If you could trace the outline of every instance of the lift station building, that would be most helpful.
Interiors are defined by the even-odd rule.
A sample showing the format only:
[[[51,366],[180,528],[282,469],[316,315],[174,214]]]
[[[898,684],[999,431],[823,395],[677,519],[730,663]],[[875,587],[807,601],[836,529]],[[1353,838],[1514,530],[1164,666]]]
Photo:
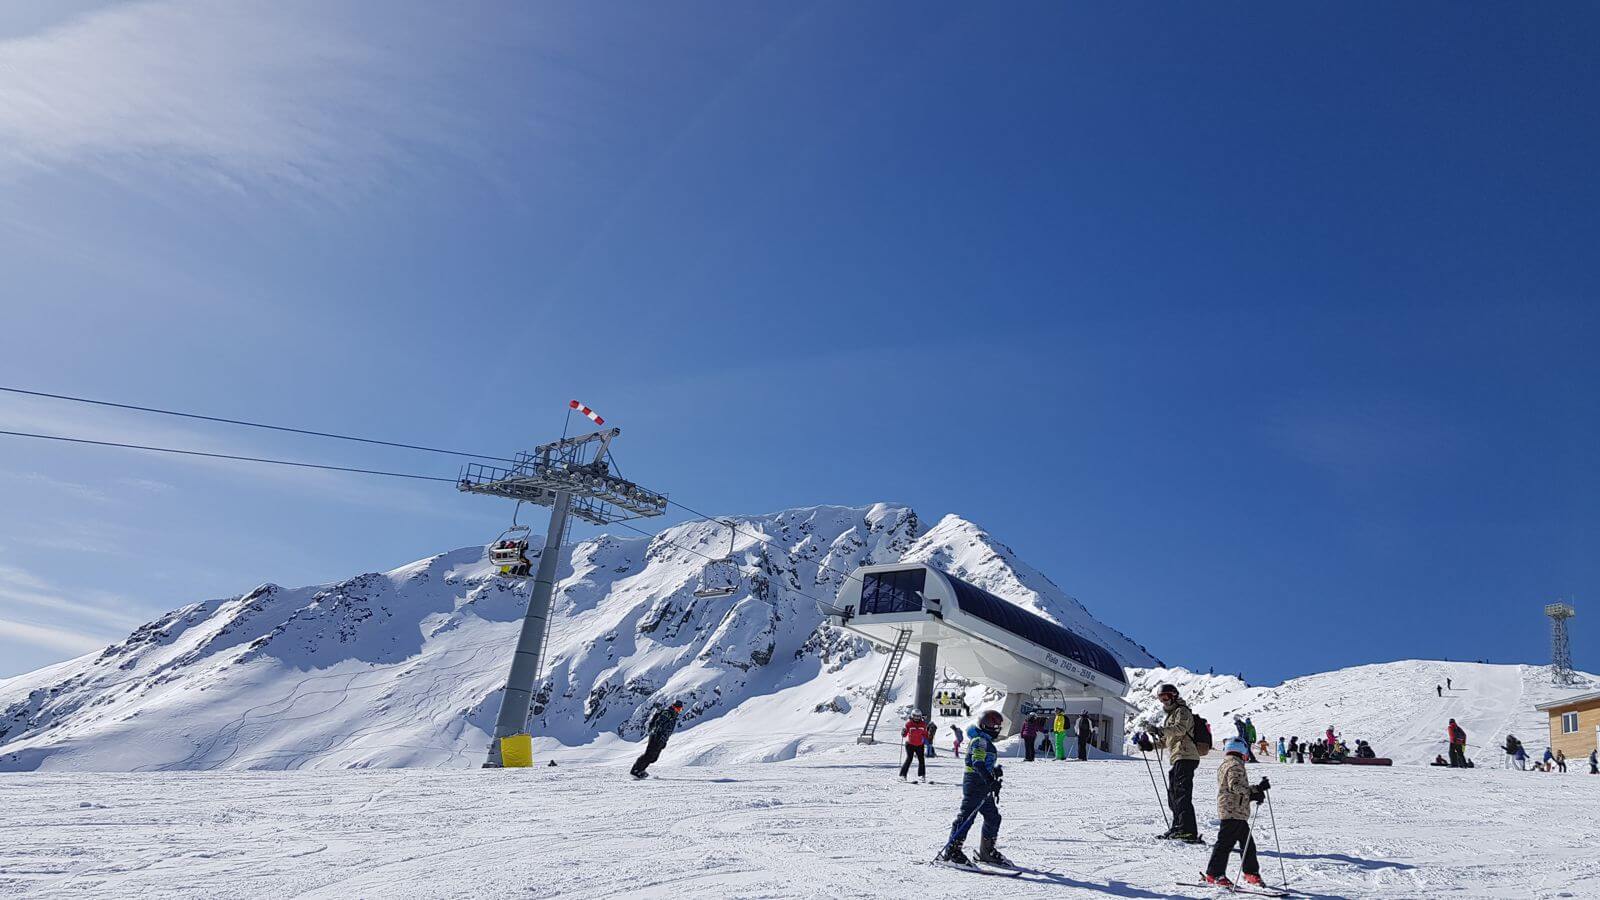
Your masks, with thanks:
[[[1099,722],[1100,748],[1120,753],[1126,716],[1135,709],[1123,699],[1129,686],[1123,668],[1108,650],[1064,627],[931,566],[920,564],[893,564],[860,567],[839,591],[834,607],[824,609],[829,623],[891,647],[900,646],[919,658],[915,707],[931,716],[937,666],[947,665],[965,678],[1002,692],[1006,735],[1017,732],[1025,708],[1059,710]]]

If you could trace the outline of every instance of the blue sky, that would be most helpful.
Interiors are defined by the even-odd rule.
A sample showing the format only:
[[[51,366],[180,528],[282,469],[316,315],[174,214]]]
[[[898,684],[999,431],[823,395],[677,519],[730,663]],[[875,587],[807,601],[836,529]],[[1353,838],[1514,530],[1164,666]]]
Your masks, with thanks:
[[[955,511],[983,525],[1098,613],[1170,662],[1269,679],[1402,656],[1545,661],[1544,602],[1573,597],[1576,662],[1600,668],[1587,613],[1600,577],[1600,478],[1596,474],[1600,110],[1599,12],[1586,4],[1011,4],[1003,11],[958,4],[469,4],[12,0],[0,14],[0,305],[0,384],[493,452],[528,446],[559,430],[565,401],[578,396],[624,428],[618,455],[626,474],[703,510],[745,514],[820,503],[909,502],[929,519]],[[510,510],[439,486],[27,442],[0,438],[0,677],[96,648],[160,611],[263,583],[310,584],[394,565],[496,535]],[[453,475],[450,459],[289,439],[0,396],[0,427]]]

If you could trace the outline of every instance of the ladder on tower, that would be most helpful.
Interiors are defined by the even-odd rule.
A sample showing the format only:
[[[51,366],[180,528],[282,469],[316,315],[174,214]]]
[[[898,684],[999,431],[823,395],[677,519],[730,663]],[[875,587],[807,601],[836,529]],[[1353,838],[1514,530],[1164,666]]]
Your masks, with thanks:
[[[875,744],[875,732],[889,698],[894,681],[911,639],[911,629],[900,629],[876,692],[862,732],[857,739],[857,744]]]

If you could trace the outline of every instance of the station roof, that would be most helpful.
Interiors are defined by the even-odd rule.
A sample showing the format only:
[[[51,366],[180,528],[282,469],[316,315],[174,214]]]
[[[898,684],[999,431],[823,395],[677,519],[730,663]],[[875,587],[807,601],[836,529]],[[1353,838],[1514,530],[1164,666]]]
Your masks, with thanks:
[[[941,572],[955,590],[957,605],[963,611],[1126,685],[1126,676],[1122,667],[1110,652],[1098,644],[1038,615],[1000,598],[947,573]]]
[[[1535,709],[1545,711],[1600,701],[1600,691],[1575,695],[1536,705]]]

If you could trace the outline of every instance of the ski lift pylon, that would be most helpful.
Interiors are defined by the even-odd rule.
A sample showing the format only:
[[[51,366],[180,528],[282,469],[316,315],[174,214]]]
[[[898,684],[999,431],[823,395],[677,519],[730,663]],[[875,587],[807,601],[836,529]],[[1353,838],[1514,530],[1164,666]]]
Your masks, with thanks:
[[[726,521],[719,521],[730,529],[730,544],[726,556],[706,563],[702,568],[698,585],[693,593],[696,598],[717,598],[729,596],[737,592],[740,581],[739,570],[733,559],[734,545],[736,530],[734,523]]]

